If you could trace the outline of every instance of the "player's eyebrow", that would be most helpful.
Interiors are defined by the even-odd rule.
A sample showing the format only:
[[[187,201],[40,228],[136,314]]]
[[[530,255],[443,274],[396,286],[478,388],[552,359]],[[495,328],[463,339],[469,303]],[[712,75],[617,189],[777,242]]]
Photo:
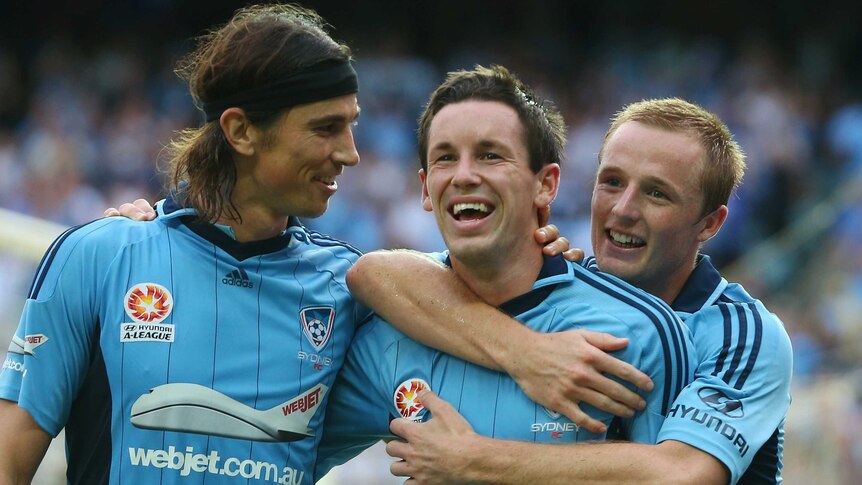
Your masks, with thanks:
[[[319,117],[310,119],[308,124],[312,124],[316,125],[318,124],[337,123],[351,123],[355,121],[359,118],[360,114],[358,110],[355,115],[351,117],[348,117],[342,114],[336,114],[326,115]]]

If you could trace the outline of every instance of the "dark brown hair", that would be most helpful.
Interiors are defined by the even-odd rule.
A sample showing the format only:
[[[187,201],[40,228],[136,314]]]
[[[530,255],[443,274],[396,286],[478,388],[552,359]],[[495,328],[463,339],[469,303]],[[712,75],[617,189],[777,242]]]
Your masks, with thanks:
[[[256,5],[238,10],[227,24],[198,37],[198,47],[179,62],[176,73],[188,83],[191,95],[198,106],[280,80],[303,68],[330,59],[350,60],[350,48],[334,41],[325,30],[327,25],[316,12],[294,5]],[[225,137],[217,119],[201,126],[180,131],[166,148],[170,177],[169,190],[175,192],[185,205],[197,209],[199,219],[212,222],[223,215],[239,221],[239,214],[230,199],[237,179],[232,149]],[[250,122],[268,131],[289,108],[271,108],[262,110],[244,110]]]
[[[457,71],[449,73],[446,79],[432,94],[419,120],[418,135],[418,146],[420,162],[423,169],[427,169],[427,156],[430,125],[435,115],[447,105],[469,100],[497,101],[512,107],[518,114],[520,120],[524,127],[525,137],[524,143],[528,150],[531,170],[536,173],[546,164],[562,162],[566,141],[566,128],[561,114],[548,102],[539,100],[528,87],[503,66],[493,65],[489,68],[478,66],[469,71]]]

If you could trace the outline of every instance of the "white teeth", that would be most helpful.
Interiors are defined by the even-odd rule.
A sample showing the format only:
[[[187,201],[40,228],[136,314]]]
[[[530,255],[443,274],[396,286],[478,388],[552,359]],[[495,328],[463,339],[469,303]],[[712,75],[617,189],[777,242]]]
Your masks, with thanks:
[[[459,215],[462,211],[467,210],[474,210],[479,211],[483,213],[488,213],[489,211],[487,206],[483,203],[458,203],[454,205],[453,210],[454,215]]]
[[[632,244],[634,243],[639,244],[643,244],[644,242],[642,239],[632,236],[618,233],[614,231],[609,231],[610,235],[615,242],[622,244]]]

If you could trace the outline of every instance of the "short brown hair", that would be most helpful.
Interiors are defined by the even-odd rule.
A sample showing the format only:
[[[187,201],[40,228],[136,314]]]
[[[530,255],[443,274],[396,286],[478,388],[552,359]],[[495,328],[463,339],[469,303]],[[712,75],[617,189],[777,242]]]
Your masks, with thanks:
[[[524,142],[528,150],[530,167],[535,174],[545,165],[562,162],[566,141],[566,129],[562,116],[556,108],[547,101],[539,100],[531,90],[513,74],[504,67],[495,64],[488,68],[477,65],[473,70],[450,72],[445,80],[432,94],[418,122],[418,146],[420,162],[423,169],[427,169],[427,156],[430,125],[435,115],[447,105],[469,100],[498,101],[510,106],[517,112],[524,129],[526,138]]]
[[[599,155],[600,163],[607,143],[616,130],[625,122],[632,121],[667,130],[685,132],[697,138],[706,151],[706,158],[700,178],[700,184],[704,196],[702,215],[709,214],[722,205],[726,205],[734,189],[741,183],[746,166],[744,152],[734,140],[731,132],[718,116],[697,105],[678,98],[645,100],[627,105],[615,115],[605,136]]]

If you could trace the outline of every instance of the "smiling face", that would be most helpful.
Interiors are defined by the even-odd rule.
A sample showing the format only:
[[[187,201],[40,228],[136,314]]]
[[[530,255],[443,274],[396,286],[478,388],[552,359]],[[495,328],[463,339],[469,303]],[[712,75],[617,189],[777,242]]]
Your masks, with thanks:
[[[549,205],[556,193],[560,170],[557,164],[547,164],[537,173],[531,172],[523,127],[516,111],[504,103],[493,101],[468,100],[447,105],[437,112],[430,124],[427,157],[427,172],[420,171],[423,184],[423,208],[434,212],[439,228],[453,260],[473,267],[494,265],[537,247],[532,234],[537,227],[537,207]]]
[[[706,216],[702,216],[703,198],[700,181],[707,153],[696,138],[684,132],[667,130],[628,120],[618,127],[605,144],[599,167],[592,200],[591,242],[600,268],[669,302],[675,298],[692,271],[699,246],[717,232],[726,217],[727,209],[723,206]]]
[[[275,217],[295,216],[316,217],[322,215],[327,208],[329,199],[338,189],[336,177],[342,173],[345,166],[355,166],[360,160],[354,144],[352,127],[360,112],[355,93],[291,108],[283,118],[271,130],[261,137],[256,146],[255,157],[247,164],[238,165],[238,178],[248,182],[236,187],[243,192],[234,194],[243,206],[265,207]]]

